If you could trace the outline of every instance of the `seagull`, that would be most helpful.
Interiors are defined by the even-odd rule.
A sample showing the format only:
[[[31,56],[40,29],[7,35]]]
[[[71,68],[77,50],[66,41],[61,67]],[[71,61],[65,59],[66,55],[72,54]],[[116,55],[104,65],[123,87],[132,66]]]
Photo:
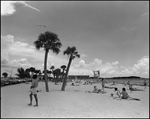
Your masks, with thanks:
[[[41,27],[47,27],[44,25],[35,25]]]

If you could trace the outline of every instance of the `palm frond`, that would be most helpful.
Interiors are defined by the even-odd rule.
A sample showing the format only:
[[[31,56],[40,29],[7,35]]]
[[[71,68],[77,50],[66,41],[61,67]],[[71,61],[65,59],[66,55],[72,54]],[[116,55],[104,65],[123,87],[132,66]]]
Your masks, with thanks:
[[[64,55],[70,55],[71,54],[70,51],[71,53],[71,48],[70,47],[66,47],[68,48],[64,51]]]
[[[59,68],[65,69],[66,67],[66,65],[63,65]]]
[[[42,45],[41,41],[38,40],[34,42],[34,44],[37,50],[38,50],[43,47],[43,43]]]
[[[16,74],[17,76],[21,78],[25,78],[26,77],[26,73],[24,69],[22,67],[17,69],[18,74]]]
[[[53,47],[55,48],[52,49],[53,53],[58,54],[60,51],[60,49],[58,48]]]
[[[50,69],[55,69],[55,67],[53,66],[51,66]]]
[[[80,55],[78,54],[75,55],[77,56],[75,57],[80,58]]]
[[[56,46],[54,47],[61,48],[62,44],[61,42],[57,42],[53,45]]]
[[[71,53],[73,54],[76,50],[76,47],[74,45],[71,49]]]
[[[69,47],[64,51],[64,55],[68,55],[70,58],[70,55],[73,60],[75,57],[80,58],[80,54],[79,56],[78,51],[75,50],[77,50],[75,46],[71,47]]]
[[[44,44],[47,40],[44,33],[41,33],[38,37],[38,41],[42,41],[40,42]]]

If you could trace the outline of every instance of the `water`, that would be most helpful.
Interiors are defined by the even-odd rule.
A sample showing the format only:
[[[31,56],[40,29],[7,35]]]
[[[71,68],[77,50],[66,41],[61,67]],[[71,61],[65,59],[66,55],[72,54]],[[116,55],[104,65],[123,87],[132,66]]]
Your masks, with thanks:
[[[104,80],[108,83],[113,83],[113,81],[116,83],[121,83],[119,84],[125,83],[126,84],[129,80],[130,82],[130,84],[139,85],[144,85],[144,80],[146,79],[106,79]],[[94,81],[98,81],[97,79],[84,79],[87,80]],[[148,79],[147,77],[146,82],[149,87],[149,78]],[[99,79],[99,80],[100,83],[101,79]]]

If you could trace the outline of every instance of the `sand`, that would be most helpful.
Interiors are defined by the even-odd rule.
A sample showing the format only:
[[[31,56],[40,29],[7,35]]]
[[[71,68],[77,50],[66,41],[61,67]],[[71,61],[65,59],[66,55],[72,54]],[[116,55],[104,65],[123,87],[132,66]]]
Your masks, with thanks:
[[[131,101],[123,100],[113,100],[111,96],[110,95],[113,91],[113,89],[105,89],[106,93],[107,94],[102,94],[88,93],[85,91],[92,91],[94,86],[95,85],[99,88],[101,88],[101,84],[95,84],[91,85],[71,86],[69,82],[66,88],[66,91],[60,91],[61,87],[61,85],[54,85],[54,83],[50,82],[49,83],[50,92],[46,92],[45,89],[45,83],[43,82],[39,82],[39,86],[38,89],[43,91],[39,92],[38,93],[39,107],[28,106],[29,100],[29,88],[31,84],[20,84],[2,87],[1,88],[1,117],[4,118],[14,118],[39,117],[47,117],[51,118],[55,117],[59,118],[68,117],[76,118],[85,117],[109,118],[121,118],[125,117],[142,118],[148,118],[149,116],[149,90],[148,86],[144,91],[135,91],[131,93],[128,89],[127,91],[130,96],[136,98],[138,98],[142,101],[137,101],[129,100]],[[120,84],[116,84],[118,85],[113,85],[113,87],[118,87],[121,91],[122,87],[127,87]],[[144,89],[144,87],[140,86],[133,86],[140,89]],[[35,101],[33,97],[33,106],[35,103]],[[112,86],[109,84],[105,85],[108,86]]]

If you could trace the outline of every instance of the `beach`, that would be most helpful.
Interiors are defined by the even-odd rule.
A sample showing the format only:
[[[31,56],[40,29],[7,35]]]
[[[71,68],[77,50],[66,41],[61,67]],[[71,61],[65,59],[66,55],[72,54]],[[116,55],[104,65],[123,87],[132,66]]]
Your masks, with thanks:
[[[1,87],[1,117],[4,118],[17,118],[36,117],[40,118],[41,117],[47,117],[51,118],[56,117],[60,118],[61,117],[69,117],[76,118],[85,117],[108,118],[148,118],[149,116],[149,88],[148,86],[145,90],[143,86],[133,86],[139,89],[144,89],[144,91],[133,91],[132,93],[127,89],[128,94],[132,97],[140,99],[140,101],[130,100],[116,100],[111,97],[110,94],[114,92],[114,89],[111,89],[105,88],[106,94],[89,93],[85,91],[93,91],[93,87],[96,85],[98,87],[96,88],[101,88],[101,84],[86,85],[79,84],[81,85],[79,86],[71,86],[71,83],[68,83],[65,91],[61,91],[61,88],[62,84],[57,85],[53,84],[55,83],[49,82],[49,88],[50,92],[46,92],[45,89],[45,82],[39,82],[38,90],[41,90],[41,92],[38,92],[38,96],[39,106],[37,107],[30,106],[26,105],[30,102],[29,97],[29,93],[30,95],[29,89],[31,85],[30,83],[28,84],[22,83],[22,84],[6,86],[5,87]],[[123,87],[127,88],[129,87],[122,85],[124,84],[117,84],[112,86],[112,87],[116,87],[120,90],[120,92]],[[111,86],[110,82],[105,86]],[[35,100],[33,97],[33,105],[35,104]]]

